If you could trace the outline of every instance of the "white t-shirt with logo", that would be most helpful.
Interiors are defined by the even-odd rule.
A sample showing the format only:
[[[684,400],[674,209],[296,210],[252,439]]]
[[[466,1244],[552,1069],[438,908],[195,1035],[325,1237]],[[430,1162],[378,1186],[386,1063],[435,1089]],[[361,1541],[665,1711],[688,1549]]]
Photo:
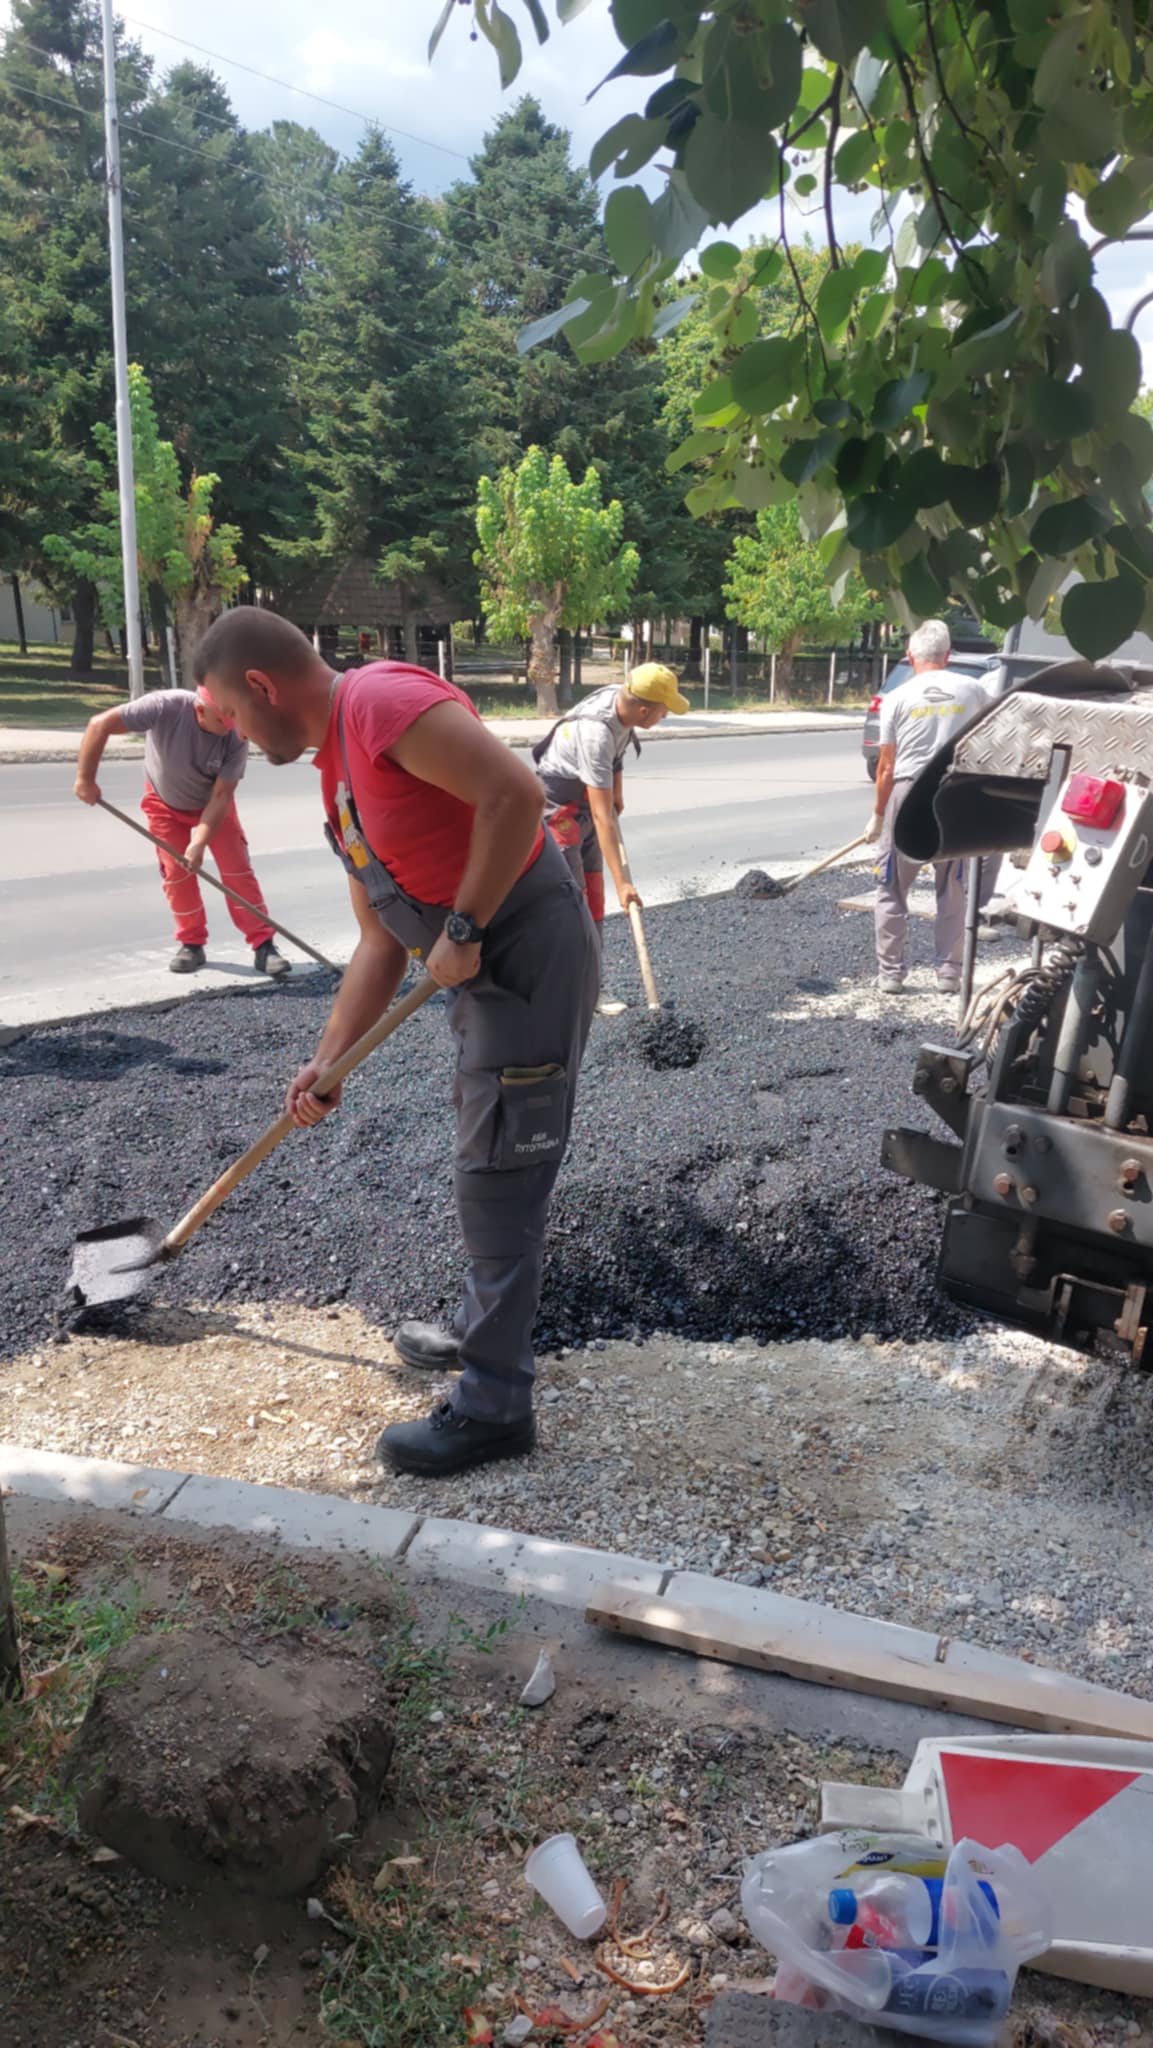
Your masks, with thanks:
[[[879,744],[895,746],[894,780],[912,780],[971,717],[989,701],[991,692],[986,682],[978,677],[945,668],[923,671],[883,696],[880,717]]]

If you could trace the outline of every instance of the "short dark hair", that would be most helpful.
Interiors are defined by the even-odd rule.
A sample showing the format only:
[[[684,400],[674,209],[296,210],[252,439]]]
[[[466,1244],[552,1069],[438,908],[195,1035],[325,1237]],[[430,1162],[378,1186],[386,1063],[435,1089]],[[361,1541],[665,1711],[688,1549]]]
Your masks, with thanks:
[[[224,612],[210,627],[197,648],[195,663],[195,679],[202,684],[212,673],[227,681],[238,682],[247,670],[254,669],[291,678],[305,674],[319,660],[310,640],[298,627],[275,612],[256,606],[239,606]]]

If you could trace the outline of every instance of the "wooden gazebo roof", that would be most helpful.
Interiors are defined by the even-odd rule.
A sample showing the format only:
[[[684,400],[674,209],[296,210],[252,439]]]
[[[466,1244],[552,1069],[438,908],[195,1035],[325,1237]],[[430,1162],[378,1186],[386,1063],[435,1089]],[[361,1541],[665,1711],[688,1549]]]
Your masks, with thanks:
[[[432,577],[421,578],[404,593],[399,585],[382,582],[375,573],[375,565],[368,557],[352,556],[342,563],[328,562],[285,592],[280,608],[299,624],[315,629],[329,624],[362,629],[403,625],[406,616],[414,616],[421,625],[447,626],[462,615],[461,602]]]

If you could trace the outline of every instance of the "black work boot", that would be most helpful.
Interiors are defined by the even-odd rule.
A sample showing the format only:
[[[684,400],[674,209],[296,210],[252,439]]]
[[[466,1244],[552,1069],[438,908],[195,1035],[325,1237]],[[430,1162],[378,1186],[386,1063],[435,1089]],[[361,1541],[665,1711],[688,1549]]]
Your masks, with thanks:
[[[409,1366],[434,1370],[455,1370],[459,1365],[459,1347],[456,1337],[432,1324],[412,1319],[400,1325],[394,1335],[393,1344],[398,1356]]]
[[[392,1425],[382,1433],[377,1446],[377,1457],[399,1471],[427,1477],[448,1476],[480,1464],[526,1455],[534,1449],[536,1440],[534,1417],[511,1423],[495,1423],[467,1417],[446,1401],[438,1404],[427,1418],[414,1422]]]
[[[277,952],[274,942],[269,940],[254,949],[254,965],[257,971],[276,979],[284,977],[291,972],[291,963]]]
[[[206,953],[203,945],[182,944],[169,962],[169,970],[176,974],[190,974],[204,967],[206,960]]]

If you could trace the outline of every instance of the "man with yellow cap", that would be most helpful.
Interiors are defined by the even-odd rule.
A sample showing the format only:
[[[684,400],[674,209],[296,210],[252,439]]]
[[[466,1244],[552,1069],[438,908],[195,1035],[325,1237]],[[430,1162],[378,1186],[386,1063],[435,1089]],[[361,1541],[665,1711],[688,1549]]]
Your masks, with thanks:
[[[621,909],[643,905],[638,891],[627,875],[617,821],[623,810],[623,769],[630,746],[639,754],[638,732],[651,730],[671,712],[680,716],[691,709],[671,669],[655,662],[637,666],[622,689],[612,685],[594,692],[562,717],[532,752],[547,796],[545,823],[584,893],[599,936],[605,913],[605,866],[611,874]],[[602,995],[600,1008],[610,1012],[621,1007]]]

